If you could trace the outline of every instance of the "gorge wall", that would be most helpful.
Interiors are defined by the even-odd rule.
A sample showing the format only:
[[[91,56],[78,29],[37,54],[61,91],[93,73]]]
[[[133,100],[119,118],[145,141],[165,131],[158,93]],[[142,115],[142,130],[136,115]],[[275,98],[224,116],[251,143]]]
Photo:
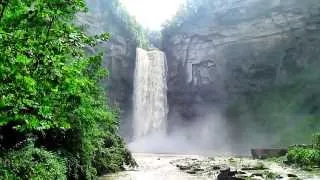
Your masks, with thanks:
[[[103,62],[109,73],[108,78],[103,81],[102,84],[108,94],[108,98],[111,105],[112,106],[120,109],[121,123],[121,130],[126,131],[130,131],[131,124],[132,104],[133,84],[134,70],[136,55],[136,49],[139,45],[139,41],[133,31],[137,27],[132,27],[132,23],[133,19],[131,19],[120,4],[118,0],[97,0],[93,1],[89,0],[87,2],[89,9],[87,13],[78,15],[78,23],[85,28],[86,32],[91,35],[95,35],[107,32],[110,33],[111,37],[109,41],[105,42],[101,42],[98,46],[93,49],[88,49],[88,52],[103,52]]]
[[[156,45],[166,53],[168,62],[168,101],[169,105],[168,128],[170,134],[177,130],[186,131],[185,136],[196,141],[201,139],[208,144],[218,139],[217,146],[228,143],[232,145],[231,149],[246,149],[253,146],[280,145],[303,142],[304,144],[313,132],[320,129],[319,119],[320,115],[320,73],[318,73],[320,48],[320,5],[317,0],[267,0],[190,0],[196,4],[179,13],[164,29],[162,33],[162,45],[157,41]],[[79,22],[86,27],[89,34],[97,34],[103,32],[110,32],[113,38],[108,42],[103,42],[96,48],[88,51],[105,51],[104,62],[110,73],[109,78],[103,83],[106,87],[112,104],[121,107],[121,125],[125,136],[130,136],[132,127],[132,100],[135,59],[135,51],[139,44],[139,39],[132,31],[131,24],[126,22],[124,17],[119,17],[117,0],[88,1],[90,13],[79,15]],[[160,39],[156,36],[151,34],[151,38]]]
[[[229,125],[233,138],[252,139],[252,129],[262,135],[257,141],[267,142],[271,141],[276,144],[290,143],[290,140],[278,139],[278,131],[284,131],[290,135],[284,128],[286,126],[292,129],[304,128],[317,124],[314,118],[318,117],[319,87],[316,82],[320,79],[316,67],[319,67],[320,41],[320,3],[315,0],[292,0],[288,1],[278,0],[223,0],[207,1],[203,0],[203,4],[190,10],[194,11],[176,18],[174,22],[165,28],[163,32],[163,46],[168,58],[168,98],[170,110],[170,120],[173,127],[177,118],[187,122],[191,122],[202,118],[204,113],[210,113],[213,108],[223,112]],[[304,141],[309,134],[297,137],[296,141]],[[295,123],[306,119],[307,125],[300,126]],[[279,120],[283,123],[272,123]]]

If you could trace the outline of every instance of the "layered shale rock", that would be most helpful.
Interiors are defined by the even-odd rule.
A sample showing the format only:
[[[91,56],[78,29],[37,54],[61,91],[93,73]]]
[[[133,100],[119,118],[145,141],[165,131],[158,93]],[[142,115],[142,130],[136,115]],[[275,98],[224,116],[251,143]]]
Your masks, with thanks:
[[[261,91],[272,86],[284,84],[290,82],[293,77],[319,64],[320,44],[320,3],[315,0],[292,0],[288,1],[276,0],[217,0],[200,7],[195,15],[183,21],[173,28],[164,29],[163,48],[167,55],[169,72],[168,80],[170,112],[179,114],[184,119],[195,119],[199,115],[198,106],[205,104],[223,108],[234,101],[235,97]]]

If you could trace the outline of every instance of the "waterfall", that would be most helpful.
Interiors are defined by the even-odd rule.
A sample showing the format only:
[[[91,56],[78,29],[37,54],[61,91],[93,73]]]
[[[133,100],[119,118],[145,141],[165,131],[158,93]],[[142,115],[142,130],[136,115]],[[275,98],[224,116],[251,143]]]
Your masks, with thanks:
[[[168,107],[167,102],[167,66],[166,57],[164,53],[158,50],[146,51],[137,47],[136,58],[136,62],[134,80],[133,107],[133,126],[134,140],[138,140],[138,139],[146,136],[155,134],[160,135],[165,135],[166,133]]]

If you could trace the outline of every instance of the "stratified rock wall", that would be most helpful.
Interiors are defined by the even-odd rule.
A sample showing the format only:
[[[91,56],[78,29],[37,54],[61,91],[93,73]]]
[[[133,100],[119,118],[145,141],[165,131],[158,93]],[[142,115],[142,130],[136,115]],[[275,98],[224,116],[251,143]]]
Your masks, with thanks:
[[[204,104],[208,106],[223,108],[239,96],[261,91],[272,86],[289,82],[291,77],[319,64],[320,44],[320,3],[316,0],[218,0],[208,3],[211,7],[201,7],[197,16],[185,21],[176,29],[164,32],[163,50],[167,53],[169,71],[168,78],[169,97],[168,97],[171,114],[179,114],[183,119],[188,120],[196,119],[201,114],[197,107]]]
[[[280,131],[286,132],[285,127],[289,129],[298,128],[298,125],[292,126],[293,122],[300,122],[311,114],[313,118],[320,115],[320,89],[317,85],[320,80],[320,74],[318,73],[320,48],[320,5],[319,0],[194,0],[205,2],[194,14],[178,22],[175,27],[164,28],[162,46],[168,61],[168,90],[169,120],[168,125],[169,131],[187,131],[186,138],[199,140],[202,136],[209,139],[204,142],[213,142],[212,137],[218,137],[222,144],[226,144],[226,138],[243,137],[242,141],[248,141],[245,137],[254,137],[257,142],[269,142],[272,134],[277,141],[280,135],[273,133]],[[122,111],[121,124],[126,136],[133,125],[131,117],[134,69],[135,63],[137,40],[128,31],[128,24],[124,24],[113,11],[101,8],[107,0],[88,1],[90,6],[89,14],[79,16],[79,22],[83,25],[87,25],[89,34],[97,34],[103,32],[111,32],[112,37],[109,42],[102,42],[99,47],[91,50],[95,52],[100,51],[105,53],[104,62],[110,73],[109,79],[105,82],[112,104],[118,104]],[[232,111],[232,117],[224,117],[226,111]],[[313,127],[316,117],[311,123],[304,126]],[[286,138],[291,136],[291,132],[287,132]],[[255,137],[251,130],[258,132]],[[271,123],[271,120],[275,122],[281,122],[281,124]],[[305,136],[301,135],[301,140],[305,140]],[[266,98],[271,102],[265,103]],[[260,122],[258,126],[253,123]],[[263,134],[263,129],[268,135]]]

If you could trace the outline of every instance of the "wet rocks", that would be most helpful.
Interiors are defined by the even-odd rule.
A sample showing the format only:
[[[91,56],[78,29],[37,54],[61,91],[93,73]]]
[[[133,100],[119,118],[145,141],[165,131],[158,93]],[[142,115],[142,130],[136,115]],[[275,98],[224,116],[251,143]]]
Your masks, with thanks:
[[[256,176],[263,177],[263,173],[254,173],[251,175],[252,177]]]
[[[199,167],[194,167],[193,170],[197,172],[200,171],[204,171],[204,169]]]
[[[206,160],[193,159],[195,158],[191,159],[186,158],[178,161],[170,162],[182,171],[187,172],[185,173],[196,175],[200,175],[213,176],[220,180],[235,180],[239,179],[240,180],[246,178],[244,177],[249,177],[249,175],[246,175],[246,173],[230,167],[229,165],[220,163],[219,164],[214,161],[216,160],[212,158],[204,159]]]
[[[232,176],[229,176],[228,173],[224,173],[222,172],[218,175],[217,179],[220,180],[228,180],[232,178]]]
[[[221,168],[221,167],[217,165],[213,165],[212,168],[214,170],[220,170]]]
[[[247,174],[245,172],[241,171],[237,171],[237,174]]]
[[[187,170],[191,169],[191,166],[181,165],[177,164],[176,167],[177,167],[181,170]]]
[[[229,175],[231,176],[235,176],[237,173],[238,175],[238,173],[237,169],[230,169]]]
[[[281,179],[284,178],[280,175],[269,171],[265,171],[264,174],[266,179]]]
[[[271,180],[282,179],[298,179],[308,177],[303,174],[298,170],[294,170],[289,167],[285,167],[272,161],[255,160],[243,157],[234,157],[230,158],[220,157],[214,158],[201,158],[197,159],[193,158],[188,158],[171,161],[170,163],[178,168],[185,173],[190,174],[196,177],[209,177],[214,179],[223,180],[241,180],[243,179],[258,180],[273,179]],[[301,172],[306,174],[306,171]]]
[[[191,174],[196,174],[197,172],[193,169],[191,170],[186,171],[186,173]]]
[[[220,174],[217,176],[217,180],[242,180],[242,179],[244,180],[244,178],[234,176],[237,174],[237,170],[232,170],[228,167],[225,167],[220,170]]]
[[[169,162],[174,165],[182,171],[184,171],[189,174],[198,174],[203,172],[208,168],[203,165],[205,164],[201,164],[199,160],[194,158],[191,159],[187,158],[185,159],[184,159],[177,161]]]
[[[224,167],[220,169],[220,174],[229,176],[230,172],[230,167]]]
[[[214,162],[208,159],[206,160],[201,160],[194,158],[186,158],[180,160],[169,162],[173,165],[174,165],[182,171],[184,171],[189,174],[209,174],[212,172],[217,171],[221,169],[221,167],[215,164],[212,163]]]
[[[299,177],[297,175],[293,174],[288,174],[287,176],[291,178],[294,178]]]
[[[265,167],[265,165],[263,163],[259,162],[255,163],[257,164],[249,165],[242,165],[245,166],[241,168],[241,170],[246,171],[251,171],[262,170],[266,170],[269,168]]]

